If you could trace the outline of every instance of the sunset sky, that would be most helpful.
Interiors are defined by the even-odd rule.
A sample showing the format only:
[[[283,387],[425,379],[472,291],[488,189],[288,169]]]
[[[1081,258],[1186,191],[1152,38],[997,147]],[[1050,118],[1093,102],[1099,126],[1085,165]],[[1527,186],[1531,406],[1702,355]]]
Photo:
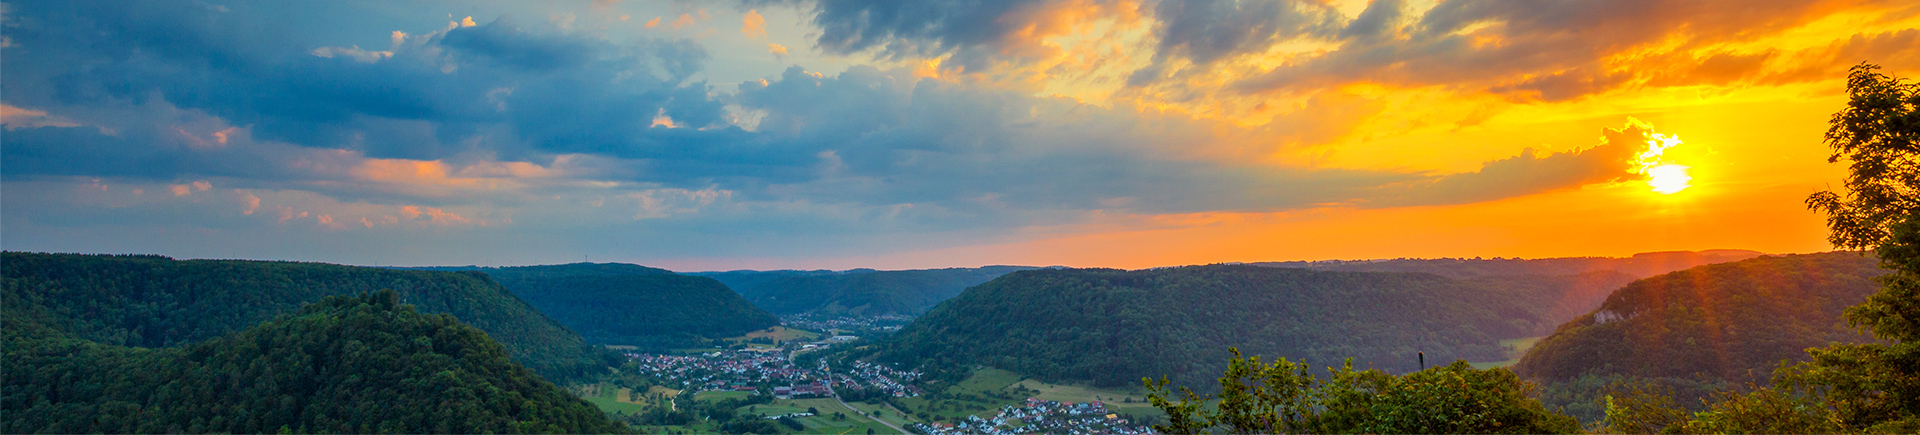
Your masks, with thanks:
[[[1422,257],[1623,256],[1638,252],[1730,248],[1779,253],[1829,251],[1822,218],[1802,205],[1807,194],[1838,186],[1845,165],[1827,163],[1826,122],[1845,102],[1845,71],[1865,60],[1901,77],[1920,77],[1920,3],[1905,1],[1644,0],[1110,1],[1106,0],[636,1],[54,1],[5,1],[0,20],[0,244],[10,250],[317,261],[370,265],[508,265],[617,260],[680,270],[963,267],[1002,264],[1135,268],[1217,262]]]

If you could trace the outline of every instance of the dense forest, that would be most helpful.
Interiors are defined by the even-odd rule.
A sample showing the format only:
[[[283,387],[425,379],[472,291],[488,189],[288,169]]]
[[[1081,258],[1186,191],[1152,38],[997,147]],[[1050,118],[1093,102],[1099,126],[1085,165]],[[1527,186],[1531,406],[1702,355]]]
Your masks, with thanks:
[[[1861,302],[1880,287],[1871,278],[1887,273],[1877,266],[1878,258],[1855,252],[1835,252],[1819,254],[1772,256],[1694,268],[1633,282],[1610,295],[1600,308],[1560,327],[1554,334],[1538,342],[1513,368],[1524,376],[1556,380],[1570,379],[1587,373],[1655,377],[1690,377],[1699,372],[1715,378],[1744,380],[1750,372],[1766,376],[1781,359],[1806,359],[1805,349],[1833,342],[1860,342],[1868,339],[1840,320],[1843,309]]]
[[[1703,266],[1636,281],[1612,293],[1600,307],[1559,327],[1555,333],[1539,342],[1513,367],[1514,371],[1541,384],[1542,399],[1590,422],[1601,418],[1603,395],[1624,388],[1650,388],[1677,397],[1676,404],[1695,407],[1712,393],[1750,383],[1765,384],[1781,361],[1808,361],[1806,349],[1834,342],[1873,342],[1841,320],[1843,309],[1862,301],[1881,286],[1871,279],[1887,273],[1877,266],[1878,258],[1856,252],[1834,252],[1821,254],[1768,256],[1730,263]]]
[[[1250,355],[1293,358],[1328,366],[1352,356],[1360,367],[1402,372],[1419,369],[1415,353],[1424,351],[1431,362],[1503,360],[1507,353],[1497,340],[1542,334],[1554,325],[1545,315],[1564,297],[1564,286],[1541,284],[1540,280],[1457,280],[1421,273],[1335,272],[1239,265],[1213,265],[1131,271],[1107,269],[1053,269],[1016,272],[971,289],[931,310],[876,350],[878,360],[933,369],[987,365],[1051,381],[1091,381],[1100,386],[1135,385],[1141,378],[1168,375],[1178,384],[1204,389],[1228,358],[1226,348],[1236,346]]]
[[[590,342],[648,347],[687,347],[690,342],[711,338],[728,337],[780,325],[778,318],[751,304],[719,282],[711,278],[674,274],[664,270],[635,265],[578,263],[563,265],[491,268],[480,269],[542,312],[577,331]]]
[[[144,348],[81,339],[51,326],[62,323],[49,311],[15,310],[24,302],[11,289],[18,283],[10,270],[22,267],[9,259],[8,300],[1,341],[5,346],[4,392],[0,394],[0,433],[154,433],[158,432],[299,433],[491,433],[514,432],[601,433],[628,431],[596,408],[510,361],[504,348],[481,331],[444,314],[422,314],[394,292],[327,297],[291,313],[234,333],[176,347]],[[151,334],[137,337],[123,335],[121,343],[160,339]],[[101,336],[98,328],[80,335]],[[100,289],[96,286],[72,286],[78,289]]]
[[[550,379],[562,382],[600,374],[618,357],[590,346],[577,334],[549,318],[481,273],[399,270],[314,263],[225,260],[177,260],[156,256],[120,256],[0,252],[7,315],[31,315],[44,319],[46,325],[80,339],[113,345],[150,348],[183,345],[234,333],[330,296],[353,294],[389,289],[396,291],[402,301],[425,312],[449,314],[500,342],[515,361]]]
[[[1642,278],[1703,265],[1736,261],[1761,256],[1760,252],[1741,250],[1707,250],[1640,253],[1627,258],[1593,257],[1576,257],[1533,259],[1508,258],[1440,259],[1403,259],[1355,261],[1303,261],[1251,263],[1263,266],[1310,268],[1320,270],[1380,272],[1425,272],[1456,278],[1466,278],[1496,276],[1560,276],[1602,271],[1614,271],[1638,278]]]
[[[958,295],[966,288],[986,282],[1008,273],[1033,268],[1017,266],[990,266],[978,268],[961,268],[885,271],[862,269],[840,272],[813,271],[721,272],[703,274],[720,280],[746,297],[755,305],[778,314],[814,313],[821,314],[882,315],[891,314],[918,315],[937,304]]]

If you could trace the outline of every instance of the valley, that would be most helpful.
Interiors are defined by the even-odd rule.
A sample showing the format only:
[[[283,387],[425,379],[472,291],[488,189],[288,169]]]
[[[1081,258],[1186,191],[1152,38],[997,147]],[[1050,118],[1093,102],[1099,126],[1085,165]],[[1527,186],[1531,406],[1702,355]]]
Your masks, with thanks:
[[[1822,340],[1861,340],[1839,329],[1811,336],[1804,329],[1836,323],[1840,310],[1871,291],[1867,279],[1879,274],[1872,257],[1839,252],[1813,255],[1767,256],[1692,268],[1625,283],[1609,270],[1573,270],[1566,276],[1492,275],[1482,263],[1455,262],[1473,273],[1354,271],[1243,265],[1219,265],[1132,271],[1104,269],[1020,269],[967,289],[922,315],[853,313],[830,306],[773,317],[715,280],[634,265],[604,264],[410,271],[302,264],[178,262],[163,258],[65,256],[7,253],[8,268],[8,324],[50,329],[90,340],[159,348],[219,336],[242,321],[173,317],[146,307],[229,290],[213,285],[205,266],[269,277],[299,272],[313,280],[413,279],[398,299],[454,311],[459,319],[510,331],[530,330],[482,315],[518,305],[529,314],[552,312],[551,329],[576,325],[596,335],[573,345],[594,356],[570,363],[602,368],[544,374],[610,420],[644,432],[673,433],[1145,433],[1168,418],[1138,381],[1159,374],[1206,392],[1207,374],[1221,371],[1211,348],[1233,347],[1327,366],[1334,354],[1357,358],[1354,364],[1401,374],[1419,369],[1411,354],[1425,351],[1429,368],[1464,358],[1476,369],[1508,368],[1540,383],[1540,399],[1588,422],[1599,420],[1600,397],[1623,383],[1652,382],[1692,395],[1755,379],[1732,376],[1757,368],[1728,364],[1786,358]],[[69,288],[130,299],[121,306],[158,314],[139,318],[148,324],[201,325],[163,329],[88,321]],[[122,274],[162,278],[155,283],[75,278],[83,271],[95,278]],[[473,295],[449,299],[448,291],[493,295],[499,305],[475,305]],[[1716,343],[1705,355],[1671,340]],[[1502,270],[1534,270],[1528,263],[1502,259]],[[1704,383],[1679,377],[1682,373],[1717,376]],[[1570,308],[1585,313],[1554,327]],[[1593,287],[1624,284],[1595,298]],[[1141,306],[1182,307],[1176,310],[1136,311]],[[14,388],[42,388],[29,381],[11,381]],[[551,349],[528,342],[506,349]],[[281,286],[296,295],[318,288]],[[528,301],[499,300],[510,290]],[[1644,333],[1648,321],[1669,332]],[[148,335],[158,329],[181,338]],[[1446,265],[1411,263],[1430,270]]]

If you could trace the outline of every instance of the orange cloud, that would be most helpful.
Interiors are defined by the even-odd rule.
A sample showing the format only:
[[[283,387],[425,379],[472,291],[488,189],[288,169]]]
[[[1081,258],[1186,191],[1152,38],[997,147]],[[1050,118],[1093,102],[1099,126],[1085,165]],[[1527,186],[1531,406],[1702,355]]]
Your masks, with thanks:
[[[670,28],[677,29],[694,24],[694,18],[688,14],[681,14],[678,18],[669,24]]]
[[[250,192],[245,191],[241,191],[242,197],[242,215],[251,215],[259,209],[261,200],[258,196],[254,195]]]
[[[768,46],[770,54],[774,55],[776,59],[780,59],[789,54],[787,47],[773,43],[769,43]]]
[[[765,27],[765,19],[755,10],[750,9],[743,18],[743,26],[741,30],[743,34],[750,38],[763,38],[767,35]]]
[[[48,115],[45,111],[20,108],[0,103],[0,124],[5,124],[8,129],[24,127],[38,127],[42,126],[63,127],[74,127],[80,124],[62,117]]]
[[[644,23],[644,28],[651,29],[657,27],[661,21],[661,17],[656,17]]]

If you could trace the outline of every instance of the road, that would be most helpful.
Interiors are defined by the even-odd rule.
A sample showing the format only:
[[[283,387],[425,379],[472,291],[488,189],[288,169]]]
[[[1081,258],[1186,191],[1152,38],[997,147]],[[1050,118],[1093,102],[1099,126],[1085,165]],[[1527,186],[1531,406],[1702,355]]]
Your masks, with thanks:
[[[902,434],[912,434],[912,433],[900,427],[881,419],[866,413],[858,408],[853,407],[840,398],[836,391],[834,392],[829,381],[829,393],[843,406],[867,418],[884,425]],[[792,363],[799,352],[797,351],[788,353],[789,363]],[[830,370],[822,370],[830,374]],[[823,363],[822,368],[827,368]],[[899,412],[897,408],[893,408],[897,412]]]
[[[884,425],[896,431],[901,434],[911,434],[913,433],[884,420],[866,413],[862,410],[852,406],[843,400],[831,387],[831,382],[829,382],[828,392],[843,406],[867,418]],[[898,412],[897,407],[894,411]],[[831,373],[829,369],[827,372]]]
[[[836,394],[835,399],[844,406],[852,410],[861,415],[895,430],[902,434],[911,434],[911,432],[877,417],[868,414],[858,408],[853,407],[845,402]]]

